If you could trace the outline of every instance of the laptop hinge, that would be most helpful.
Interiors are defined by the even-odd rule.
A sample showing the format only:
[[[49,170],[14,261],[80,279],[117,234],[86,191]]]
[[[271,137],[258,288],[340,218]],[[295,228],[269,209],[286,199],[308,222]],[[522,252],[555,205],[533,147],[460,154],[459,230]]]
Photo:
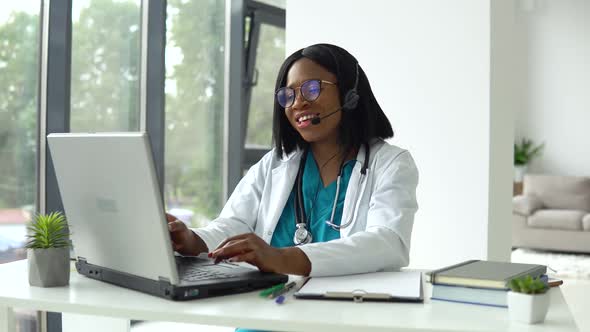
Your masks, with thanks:
[[[169,278],[159,276],[158,278],[159,284],[159,291],[160,295],[165,297],[168,298],[173,298],[174,294],[173,293],[173,288],[171,283],[170,282]]]
[[[158,279],[160,282],[168,283],[166,284],[171,284],[170,281],[170,279],[165,277],[159,276]]]
[[[78,256],[77,259],[77,261],[82,262],[82,263],[87,264],[87,262],[86,258]]]

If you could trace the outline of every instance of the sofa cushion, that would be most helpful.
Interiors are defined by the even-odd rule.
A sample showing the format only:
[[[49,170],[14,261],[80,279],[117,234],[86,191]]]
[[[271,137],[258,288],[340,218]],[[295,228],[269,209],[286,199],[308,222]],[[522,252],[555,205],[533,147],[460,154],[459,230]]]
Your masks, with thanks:
[[[590,212],[590,178],[586,177],[560,176],[546,175],[526,175],[524,179],[524,195],[535,195],[540,198],[546,208],[552,209],[581,210]]]
[[[524,216],[528,216],[532,214],[539,209],[543,208],[543,203],[538,197],[531,195],[527,196],[523,195],[513,197],[513,212]]]
[[[590,213],[584,216],[582,220],[582,224],[583,230],[588,231],[590,231]]]
[[[586,213],[585,211],[575,210],[557,210],[546,209],[542,210],[539,210],[527,219],[527,224],[532,227],[539,228],[554,229],[569,230],[573,230],[577,231],[582,230],[582,220]]]

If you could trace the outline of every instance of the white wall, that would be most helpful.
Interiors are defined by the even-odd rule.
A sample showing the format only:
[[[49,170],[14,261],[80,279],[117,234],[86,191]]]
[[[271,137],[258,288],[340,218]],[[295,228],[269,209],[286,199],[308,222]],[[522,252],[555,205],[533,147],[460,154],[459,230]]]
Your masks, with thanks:
[[[491,0],[490,5],[491,10],[490,21],[490,122],[490,151],[488,179],[489,183],[488,208],[488,260],[502,260],[510,256],[511,245],[512,198],[513,156],[514,126],[516,107],[516,101],[515,76],[517,72],[515,68],[517,62],[514,56],[515,43],[514,32],[515,19],[514,14],[514,2],[510,0]]]
[[[586,0],[534,1],[528,10],[517,10],[516,36],[519,42],[515,54],[519,55],[520,81],[519,110],[516,123],[516,137],[531,137],[536,142],[546,142],[544,154],[532,163],[531,171],[537,173],[590,176],[590,7],[590,1]]]
[[[406,1],[373,0],[355,1],[329,0],[289,0],[287,4],[286,40],[288,54],[299,48],[319,42],[333,43],[342,46],[356,56],[368,76],[377,98],[393,125],[397,136],[390,142],[411,150],[420,171],[418,194],[420,208],[415,220],[411,254],[411,267],[437,267],[470,258],[483,258],[508,259],[509,234],[506,226],[509,220],[511,171],[512,115],[495,116],[490,110],[490,34],[491,6],[489,1],[457,0],[440,1],[436,0]],[[510,127],[508,143],[491,149],[491,138],[507,134],[499,129]],[[499,156],[500,168],[490,167],[491,155]],[[506,185],[495,188],[490,187],[490,178]],[[489,223],[491,214],[500,218]],[[497,214],[489,208],[499,209]]]

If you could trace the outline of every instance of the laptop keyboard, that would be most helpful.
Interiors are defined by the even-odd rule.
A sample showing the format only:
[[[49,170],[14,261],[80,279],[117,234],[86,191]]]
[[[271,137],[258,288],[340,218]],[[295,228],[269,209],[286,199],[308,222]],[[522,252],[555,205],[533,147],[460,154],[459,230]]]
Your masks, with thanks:
[[[177,266],[180,279],[184,281],[199,281],[213,279],[224,279],[236,277],[240,275],[235,268],[222,265],[215,265],[211,263],[211,261],[193,257],[176,257]]]

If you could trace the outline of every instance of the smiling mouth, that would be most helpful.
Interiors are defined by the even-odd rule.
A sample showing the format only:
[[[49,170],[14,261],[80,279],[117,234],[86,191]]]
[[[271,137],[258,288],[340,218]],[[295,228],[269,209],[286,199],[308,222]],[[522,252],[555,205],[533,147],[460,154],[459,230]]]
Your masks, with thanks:
[[[309,114],[302,116],[296,119],[296,122],[299,124],[301,124],[307,121],[317,117],[320,115],[318,114]]]

